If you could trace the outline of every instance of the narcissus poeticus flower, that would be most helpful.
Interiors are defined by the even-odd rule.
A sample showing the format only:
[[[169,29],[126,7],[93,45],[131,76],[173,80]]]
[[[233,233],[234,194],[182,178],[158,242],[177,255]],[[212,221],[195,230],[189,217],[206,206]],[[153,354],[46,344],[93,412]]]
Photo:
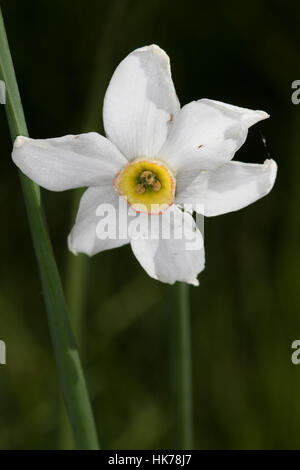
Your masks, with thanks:
[[[130,243],[134,254],[149,275],[164,282],[173,283],[178,280],[198,285],[197,275],[204,269],[204,252],[202,236],[190,212],[195,210],[207,216],[213,216],[240,209],[264,196],[272,189],[276,176],[277,165],[273,160],[267,160],[262,164],[248,164],[230,160],[245,141],[249,127],[268,116],[265,112],[246,109],[207,99],[192,102],[181,108],[171,78],[169,58],[156,44],[135,50],[121,62],[114,73],[105,96],[103,114],[106,138],[94,132],[51,139],[31,139],[20,136],[15,141],[12,157],[17,166],[30,178],[46,189],[60,191],[78,187],[88,187],[81,199],[76,221],[69,237],[69,248],[75,253],[85,253],[91,256],[104,250]],[[117,216],[119,229],[128,215],[138,222],[140,236],[136,236],[136,231],[126,230],[123,236],[102,237],[99,225],[100,204],[112,205]],[[161,236],[160,228],[165,222],[172,230],[172,235],[168,237]],[[188,247],[193,239],[192,250]],[[188,203],[190,211],[185,210]]]

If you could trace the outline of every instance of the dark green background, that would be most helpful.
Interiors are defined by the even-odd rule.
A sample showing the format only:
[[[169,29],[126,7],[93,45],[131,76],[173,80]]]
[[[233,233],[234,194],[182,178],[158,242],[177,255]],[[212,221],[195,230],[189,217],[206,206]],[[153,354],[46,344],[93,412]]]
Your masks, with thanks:
[[[238,160],[261,163],[270,155],[279,163],[278,179],[271,194],[253,205],[238,212],[205,220],[206,268],[200,277],[200,288],[191,287],[194,397],[195,449],[300,448],[300,367],[291,364],[291,342],[300,338],[299,286],[300,233],[300,107],[291,103],[291,82],[300,78],[300,53],[299,2],[262,1],[240,2],[229,0],[222,2],[144,0],[26,1],[8,0],[1,3],[30,135],[37,138],[52,137],[102,128],[101,111],[104,93],[115,67],[132,49],[152,43],[160,45],[170,56],[174,81],[181,104],[203,97],[215,99],[246,107],[267,110],[272,117],[250,129],[246,143],[236,156]],[[170,336],[172,329],[171,288],[148,278],[127,247],[100,254],[89,260],[68,255],[66,238],[74,220],[75,192],[55,193],[42,191],[51,236],[69,302],[103,448],[172,448],[174,436],[170,378]],[[7,343],[7,365],[0,367],[0,449],[43,449],[72,448],[72,441],[66,421],[48,329],[44,305],[16,168],[10,158],[11,144],[3,107],[0,113],[1,171],[1,192],[0,338]],[[80,299],[77,281],[86,294]],[[267,149],[263,145],[261,133],[266,137]],[[79,316],[80,303],[85,311]]]

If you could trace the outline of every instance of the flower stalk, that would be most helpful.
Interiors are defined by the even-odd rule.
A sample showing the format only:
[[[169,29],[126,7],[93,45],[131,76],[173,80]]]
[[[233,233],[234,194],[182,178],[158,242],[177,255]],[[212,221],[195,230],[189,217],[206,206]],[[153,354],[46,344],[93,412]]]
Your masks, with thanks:
[[[193,448],[193,409],[192,384],[191,347],[190,313],[189,296],[189,287],[187,283],[177,282],[174,287],[174,300],[172,316],[173,331],[172,334],[173,352],[172,350],[173,364],[173,401],[175,408],[175,443],[176,449],[189,450]]]
[[[61,282],[48,233],[42,208],[39,187],[25,175],[19,172],[34,248],[38,264],[45,300],[51,337],[54,349],[61,383],[65,401],[75,440],[77,449],[98,449],[99,447],[95,425],[83,372],[80,360],[69,321]],[[1,9],[0,10],[0,75],[6,86],[6,110],[12,142],[19,135],[28,136],[28,132],[6,34]]]

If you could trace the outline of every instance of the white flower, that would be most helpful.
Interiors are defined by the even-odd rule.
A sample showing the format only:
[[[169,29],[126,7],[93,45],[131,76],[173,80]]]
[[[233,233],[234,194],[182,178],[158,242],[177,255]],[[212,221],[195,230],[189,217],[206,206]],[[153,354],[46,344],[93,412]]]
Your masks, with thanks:
[[[111,80],[104,99],[103,118],[107,138],[93,132],[76,136],[72,135],[44,140],[19,137],[15,141],[12,157],[17,166],[30,178],[43,187],[56,192],[78,187],[88,187],[81,199],[75,225],[69,237],[69,247],[75,253],[83,252],[91,256],[104,250],[130,243],[134,254],[149,275],[164,282],[173,283],[178,280],[198,285],[197,276],[204,268],[204,252],[201,234],[189,212],[181,210],[177,205],[191,204],[193,209],[210,216],[237,210],[266,195],[272,189],[276,176],[276,162],[267,159],[263,164],[249,164],[231,161],[235,153],[245,141],[249,127],[268,116],[265,112],[246,109],[206,99],[192,102],[181,108],[171,78],[169,58],[158,46],[152,45],[134,51],[119,64]],[[171,239],[131,237],[102,240],[96,232],[99,217],[95,214],[99,205],[105,203],[111,204],[119,211],[120,196],[128,199],[126,204],[120,205],[125,213],[134,209],[143,233],[148,233],[145,222],[167,220],[176,233],[184,223],[184,237]],[[194,250],[187,249],[187,241],[194,235]]]

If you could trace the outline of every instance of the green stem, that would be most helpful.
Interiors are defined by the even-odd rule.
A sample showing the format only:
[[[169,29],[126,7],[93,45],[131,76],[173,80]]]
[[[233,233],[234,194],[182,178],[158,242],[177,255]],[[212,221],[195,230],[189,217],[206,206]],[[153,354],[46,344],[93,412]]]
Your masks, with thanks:
[[[190,319],[189,292],[189,288],[188,284],[182,283],[177,283],[174,287],[174,301],[171,321],[173,325],[172,338],[173,349],[172,353],[173,373],[173,394],[175,410],[175,427],[176,449],[190,450],[193,446],[193,429],[192,406],[192,381],[191,358],[191,342]]]
[[[89,269],[88,258],[82,254],[75,256],[72,254],[68,253],[67,258],[65,290],[65,295],[70,316],[70,321],[81,356],[83,358],[83,351],[84,347],[83,340],[85,336],[84,332],[85,324],[83,320],[86,301],[86,296],[88,281]],[[63,403],[61,399],[60,408],[60,435],[59,439],[60,443],[60,448],[66,450],[75,448],[72,434],[72,430]],[[74,221],[78,210],[79,201],[83,192],[80,188],[73,191],[73,202],[71,211],[72,217],[72,222]]]
[[[47,230],[41,204],[39,187],[30,180],[26,176],[19,172],[21,184],[30,225],[34,248],[38,263],[46,305],[51,336],[56,358],[66,406],[73,430],[76,444],[78,449],[98,449],[98,443],[95,425],[80,360],[68,318],[64,295],[51,244]],[[7,39],[2,14],[0,9],[0,74],[6,85],[6,109],[12,141],[19,135],[28,136],[27,128]]]

